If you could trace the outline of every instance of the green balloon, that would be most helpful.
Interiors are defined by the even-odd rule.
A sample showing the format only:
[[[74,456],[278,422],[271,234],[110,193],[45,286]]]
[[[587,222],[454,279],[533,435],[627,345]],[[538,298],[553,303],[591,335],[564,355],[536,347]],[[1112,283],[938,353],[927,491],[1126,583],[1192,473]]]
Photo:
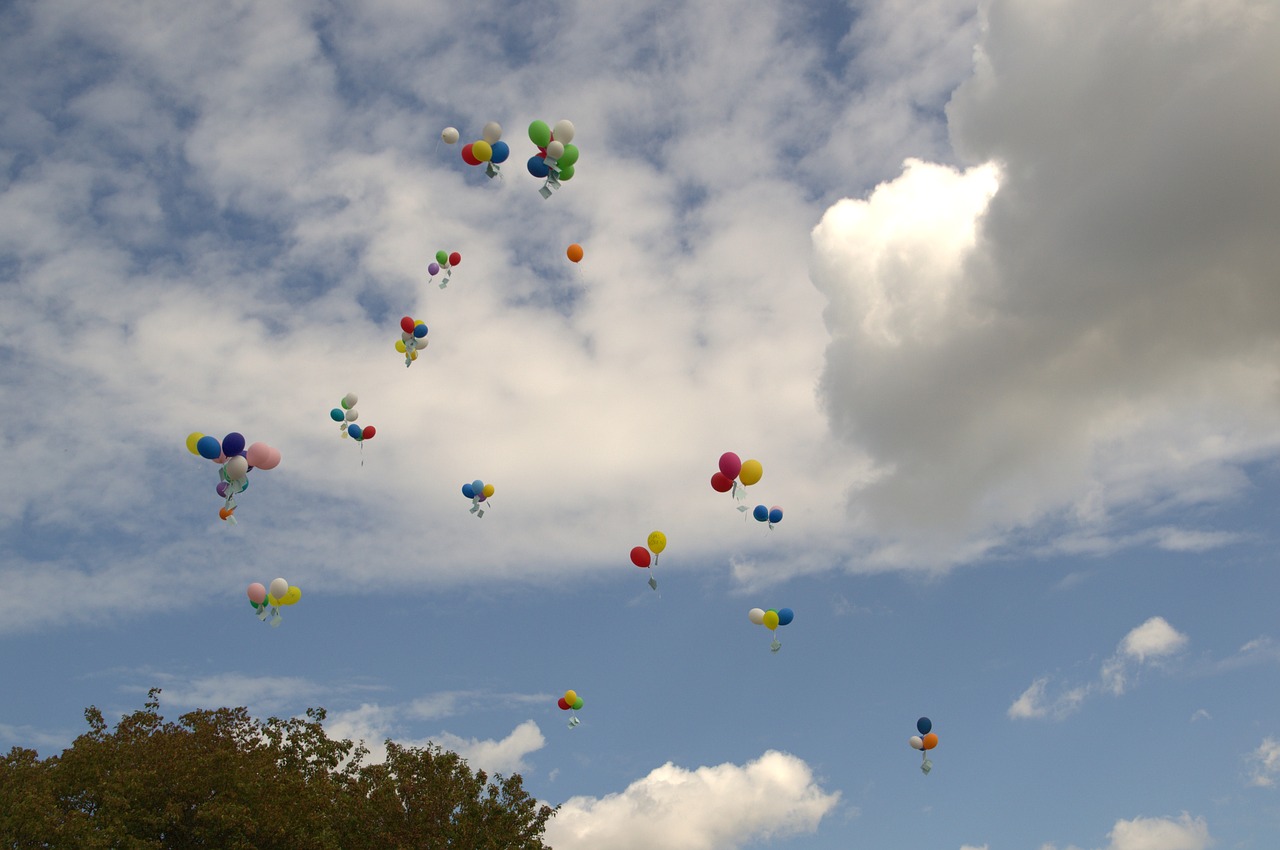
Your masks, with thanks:
[[[576,710],[580,710],[583,706],[583,699],[579,696],[572,705],[572,709]]]
[[[435,256],[436,262],[442,266],[448,266],[448,255],[446,251],[440,249]]]
[[[529,125],[528,135],[531,141],[540,148],[545,148],[551,140],[551,129],[546,122],[540,120],[536,120]]]
[[[561,166],[559,170],[558,179],[562,182],[570,180],[574,174],[574,168],[571,164],[567,166]]]
[[[575,145],[569,144],[564,145],[564,152],[561,157],[556,161],[561,169],[573,166],[577,161],[579,157],[579,150]]]

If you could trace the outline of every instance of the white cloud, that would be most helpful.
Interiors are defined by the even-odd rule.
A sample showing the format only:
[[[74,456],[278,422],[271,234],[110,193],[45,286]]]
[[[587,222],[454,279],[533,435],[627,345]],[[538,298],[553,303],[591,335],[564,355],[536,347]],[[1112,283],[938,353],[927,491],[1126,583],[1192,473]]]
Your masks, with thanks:
[[[1163,617],[1155,616],[1130,631],[1120,643],[1119,652],[1143,662],[1150,658],[1160,658],[1179,652],[1186,646],[1189,640],[1186,635],[1177,631]]]
[[[1203,818],[1192,818],[1185,812],[1177,819],[1165,818],[1149,818],[1137,817],[1131,820],[1118,820],[1109,835],[1111,840],[1107,850],[1204,850],[1212,844],[1207,824]]]
[[[989,850],[988,845],[984,843],[983,845],[972,845],[966,844],[961,846],[959,850]]]
[[[576,796],[563,803],[557,815],[548,824],[546,842],[560,850],[585,850],[607,846],[611,850],[641,850],[658,846],[675,850],[730,850],[756,841],[815,831],[822,818],[838,803],[839,792],[824,792],[805,762],[784,752],[768,751],[758,759],[741,766],[728,763],[689,770],[668,763],[627,787],[623,792],[600,798]]]
[[[432,741],[443,748],[457,753],[463,757],[473,769],[482,769],[491,774],[500,773],[506,775],[525,772],[530,768],[524,761],[524,757],[544,747],[547,741],[534,720],[526,720],[520,724],[507,736],[500,740],[464,739],[448,733],[442,733],[432,736]]]
[[[1250,765],[1250,785],[1265,787],[1275,786],[1277,777],[1280,777],[1280,740],[1268,736],[1260,744],[1247,758]]]

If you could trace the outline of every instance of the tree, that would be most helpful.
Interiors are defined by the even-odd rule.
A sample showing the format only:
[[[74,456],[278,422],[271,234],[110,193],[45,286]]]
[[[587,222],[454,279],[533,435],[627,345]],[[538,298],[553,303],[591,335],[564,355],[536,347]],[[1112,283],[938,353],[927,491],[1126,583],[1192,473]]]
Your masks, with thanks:
[[[0,762],[0,848],[111,848],[181,850],[188,848],[358,850],[362,848],[425,848],[429,850],[548,850],[541,839],[553,809],[528,796],[518,775],[488,777],[484,771],[473,771],[459,755],[434,747],[404,747],[388,741],[386,763],[363,765],[367,750],[346,739],[331,740],[323,730],[324,709],[312,708],[302,718],[254,720],[245,708],[192,711],[169,723],[159,713],[159,689],[152,689],[143,709],[126,716],[110,731],[100,711],[92,706],[84,712],[90,729],[59,755],[40,760],[34,750],[15,748]]]

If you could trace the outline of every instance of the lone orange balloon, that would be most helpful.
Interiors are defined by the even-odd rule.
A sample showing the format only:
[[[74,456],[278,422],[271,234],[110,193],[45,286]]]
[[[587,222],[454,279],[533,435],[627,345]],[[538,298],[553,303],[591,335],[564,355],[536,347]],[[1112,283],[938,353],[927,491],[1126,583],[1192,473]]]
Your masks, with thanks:
[[[569,260],[575,263],[579,262],[583,259],[584,253],[582,246],[576,243],[569,245],[566,253]]]

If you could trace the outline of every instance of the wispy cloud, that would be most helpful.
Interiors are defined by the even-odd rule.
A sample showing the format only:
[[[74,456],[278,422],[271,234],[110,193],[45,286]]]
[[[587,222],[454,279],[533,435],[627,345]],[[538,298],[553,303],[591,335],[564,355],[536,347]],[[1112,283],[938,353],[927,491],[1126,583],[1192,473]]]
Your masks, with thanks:
[[[1277,777],[1280,777],[1280,740],[1267,736],[1256,749],[1247,756],[1246,760],[1249,767],[1249,784],[1261,787],[1271,787],[1275,785]]]

